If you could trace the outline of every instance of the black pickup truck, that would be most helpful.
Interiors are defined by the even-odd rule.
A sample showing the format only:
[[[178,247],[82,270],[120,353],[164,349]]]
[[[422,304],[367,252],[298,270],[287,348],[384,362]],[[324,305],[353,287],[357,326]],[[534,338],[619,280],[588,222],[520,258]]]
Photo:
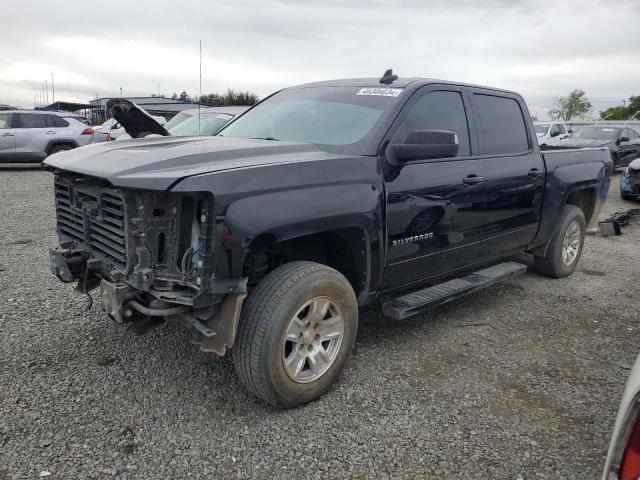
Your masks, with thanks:
[[[246,388],[271,404],[289,408],[315,399],[328,390],[350,357],[355,342],[359,307],[378,300],[387,317],[399,320],[526,270],[525,266],[509,259],[526,251],[534,256],[535,271],[556,279],[573,273],[582,250],[586,226],[597,218],[609,190],[612,162],[607,148],[541,152],[525,102],[519,94],[491,88],[425,79],[399,79],[389,71],[382,79],[354,79],[321,82],[280,90],[234,120],[217,137],[140,139],[98,144],[52,156],[44,163],[55,175],[55,201],[60,245],[49,252],[53,272],[63,282],[75,282],[82,293],[100,287],[102,308],[116,321],[138,335],[169,319],[187,326],[202,349],[223,356],[229,348],[238,374]]]

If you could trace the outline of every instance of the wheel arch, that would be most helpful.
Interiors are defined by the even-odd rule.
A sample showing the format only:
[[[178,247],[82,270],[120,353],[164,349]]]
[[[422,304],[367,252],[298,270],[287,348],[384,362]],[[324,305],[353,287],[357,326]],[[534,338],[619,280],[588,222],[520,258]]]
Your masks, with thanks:
[[[69,146],[73,149],[78,147],[78,145],[75,141],[67,139],[63,140],[53,140],[49,141],[46,147],[45,151],[47,155],[50,155],[51,151],[56,147],[64,145]]]

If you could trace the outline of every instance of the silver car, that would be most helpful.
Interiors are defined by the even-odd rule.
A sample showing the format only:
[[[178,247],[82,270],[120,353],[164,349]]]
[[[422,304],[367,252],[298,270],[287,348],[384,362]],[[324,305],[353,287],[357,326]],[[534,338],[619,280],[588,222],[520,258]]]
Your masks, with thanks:
[[[0,111],[0,163],[21,162],[40,162],[49,155],[60,151],[73,149],[93,142],[93,129],[85,123],[83,118],[67,112],[39,111],[31,110],[11,110],[9,111]]]
[[[618,412],[603,474],[603,480],[624,480],[640,478],[640,355],[630,373]]]

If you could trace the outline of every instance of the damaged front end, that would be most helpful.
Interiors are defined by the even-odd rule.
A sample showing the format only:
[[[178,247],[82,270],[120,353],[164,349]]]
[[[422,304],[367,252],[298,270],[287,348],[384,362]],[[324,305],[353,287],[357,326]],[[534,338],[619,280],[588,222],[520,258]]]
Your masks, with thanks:
[[[176,321],[193,330],[194,340],[203,350],[222,355],[233,345],[241,306],[246,294],[246,279],[232,280],[215,278],[215,252],[217,231],[213,206],[213,196],[209,193],[178,193],[110,187],[108,183],[94,178],[58,173],[55,178],[55,197],[57,226],[61,246],[50,250],[51,270],[62,282],[77,282],[77,290],[84,293],[100,287],[102,308],[117,323],[129,325],[131,333],[140,334],[167,320]]]

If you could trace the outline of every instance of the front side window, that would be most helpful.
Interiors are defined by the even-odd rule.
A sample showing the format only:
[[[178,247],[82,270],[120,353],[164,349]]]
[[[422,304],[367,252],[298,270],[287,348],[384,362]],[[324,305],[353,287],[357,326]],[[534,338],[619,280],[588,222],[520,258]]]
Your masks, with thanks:
[[[46,119],[47,115],[28,113],[18,113],[19,120],[19,124],[21,128],[46,128]]]
[[[307,87],[283,90],[265,100],[231,123],[220,132],[222,136],[299,142],[330,146],[344,146],[356,144],[367,136],[383,113],[397,98],[402,89],[392,88],[328,87]]]
[[[559,135],[561,133],[557,124],[554,124],[551,129],[550,131],[550,135],[551,137],[555,137]]]
[[[480,131],[484,141],[484,154],[489,155],[514,154],[526,152],[529,148],[529,143],[524,118],[518,102],[511,98],[482,94],[474,94],[480,122]]]
[[[639,137],[638,133],[635,130],[631,129],[627,129],[628,134],[629,138],[633,140],[634,139],[638,139]]]
[[[412,106],[394,134],[391,143],[404,143],[411,132],[422,130],[449,130],[456,133],[459,144],[457,157],[470,156],[470,149],[469,134],[466,115],[462,98],[460,92],[450,91],[433,91],[425,94]]]
[[[560,134],[565,134],[566,132],[565,126],[562,124],[558,124],[557,126],[559,130]]]
[[[7,113],[0,113],[0,129],[6,129],[11,128],[11,114]]]

